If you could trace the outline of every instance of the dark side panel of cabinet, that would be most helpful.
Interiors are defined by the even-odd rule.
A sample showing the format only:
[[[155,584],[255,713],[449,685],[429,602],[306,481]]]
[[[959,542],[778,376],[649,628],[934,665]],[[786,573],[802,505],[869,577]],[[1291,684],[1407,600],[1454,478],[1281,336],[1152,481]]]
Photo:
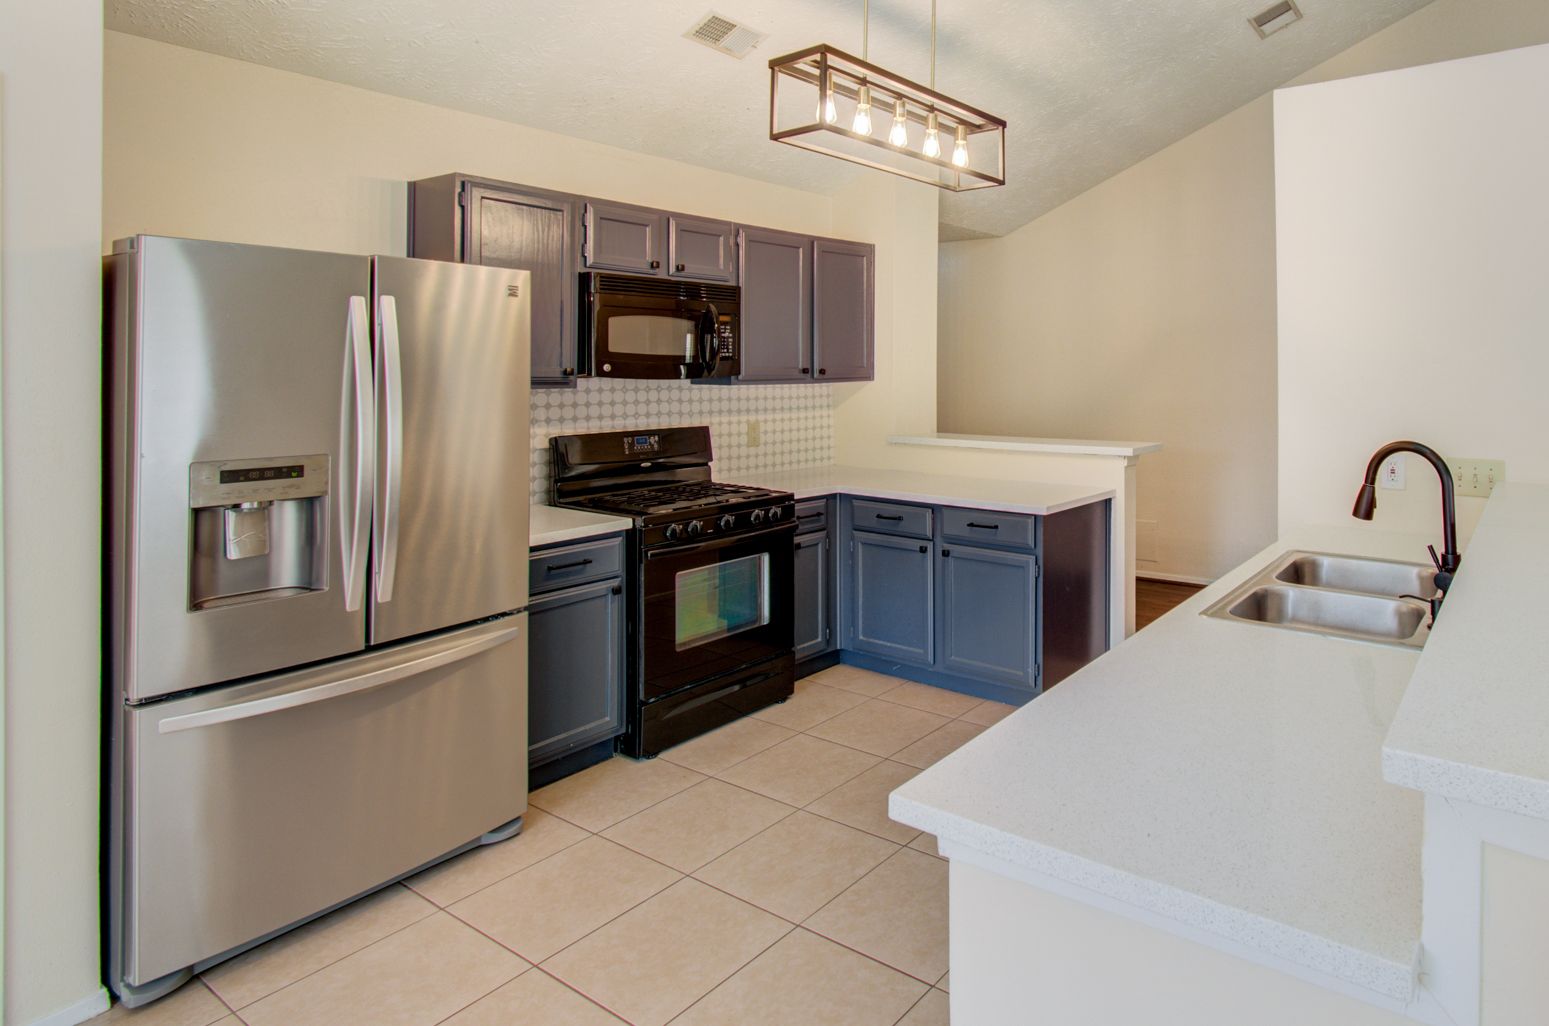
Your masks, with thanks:
[[[662,273],[663,231],[666,217],[659,212],[589,201],[585,205],[584,265],[591,269],[655,275]]]
[[[924,666],[932,664],[934,655],[934,626],[933,548],[930,543],[857,531],[850,532],[852,579],[848,646],[856,651]]]
[[[624,731],[624,600],[617,580],[572,588],[534,598],[529,606],[530,634],[529,675],[529,762],[535,764],[545,762],[618,735]]]
[[[1108,650],[1110,557],[1109,542],[1111,499],[1051,514],[1043,518],[1043,563],[1041,621],[1043,633],[1043,689],[1051,687]]]
[[[672,215],[668,219],[668,263],[670,276],[712,281],[732,282],[736,280],[735,227],[727,222],[694,219]]]
[[[1036,685],[1037,645],[1037,559],[1034,555],[944,544],[939,562],[940,595],[939,668],[944,672],[1033,690]]]
[[[824,239],[816,239],[813,246],[813,352],[819,380],[838,381],[871,380],[874,376],[874,247],[868,244]]]
[[[767,229],[746,228],[740,232],[742,361],[739,380],[746,382],[797,382],[811,379],[811,238]]]
[[[562,384],[574,381],[577,364],[575,257],[573,248],[574,202],[568,199],[512,192],[471,184],[464,189],[464,250],[466,262],[526,269],[532,272],[532,378],[536,384]]]
[[[825,532],[798,536],[795,543],[795,656],[799,660],[833,650],[831,556],[829,538]]]

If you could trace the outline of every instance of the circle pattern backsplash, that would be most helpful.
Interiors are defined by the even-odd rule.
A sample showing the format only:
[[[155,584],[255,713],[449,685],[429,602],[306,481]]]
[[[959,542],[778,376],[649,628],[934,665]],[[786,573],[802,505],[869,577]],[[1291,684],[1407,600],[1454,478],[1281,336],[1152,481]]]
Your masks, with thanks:
[[[714,479],[736,483],[738,475],[830,463],[833,457],[831,386],[823,384],[771,385],[709,385],[683,381],[607,380],[582,378],[574,389],[533,389],[531,395],[531,501],[536,504],[548,504],[551,494],[549,439],[556,435],[708,424],[715,458],[712,468]],[[759,445],[749,446],[749,422],[758,421]]]

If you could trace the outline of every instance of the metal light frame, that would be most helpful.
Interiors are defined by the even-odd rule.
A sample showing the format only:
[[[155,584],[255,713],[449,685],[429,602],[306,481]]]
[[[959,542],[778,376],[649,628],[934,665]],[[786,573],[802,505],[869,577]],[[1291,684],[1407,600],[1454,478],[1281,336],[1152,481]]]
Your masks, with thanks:
[[[957,192],[1005,185],[1005,120],[826,44],[822,44],[771,59],[770,139]],[[939,157],[928,157],[917,147],[893,145],[884,134],[853,132],[846,118],[825,119],[824,104],[831,98],[857,101],[863,87],[868,91],[872,108],[885,116],[903,100],[909,126],[926,126],[930,115],[936,116],[938,137],[945,140]],[[810,107],[812,118],[781,126],[781,83],[816,97]],[[961,129],[977,153],[966,167],[954,165],[948,155]],[[932,80],[934,85],[935,21],[932,5]],[[881,151],[872,155],[867,146]]]

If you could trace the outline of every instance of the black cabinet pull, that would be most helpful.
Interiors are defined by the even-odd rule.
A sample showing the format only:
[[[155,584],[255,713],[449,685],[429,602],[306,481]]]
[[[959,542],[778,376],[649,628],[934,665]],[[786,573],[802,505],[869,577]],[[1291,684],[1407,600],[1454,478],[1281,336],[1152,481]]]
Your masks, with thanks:
[[[965,525],[970,528],[985,529],[994,531],[999,529],[999,524],[984,524],[972,522],[969,522]]]
[[[675,270],[680,273],[686,271],[686,267],[684,263],[679,263],[675,265]]]
[[[905,519],[900,515],[887,515],[879,513],[874,515],[878,520],[899,522]]]
[[[623,593],[623,589],[621,585],[616,585],[611,588],[611,594],[616,595],[620,595]]]
[[[574,367],[568,367],[563,369],[562,374],[568,377],[575,376],[576,372]]]
[[[651,260],[649,263],[649,267],[652,269],[660,269],[660,260]]]
[[[822,375],[826,375],[826,368],[820,368],[818,372],[820,376]]]
[[[588,558],[577,561],[563,564],[557,564],[546,567],[545,573],[552,573],[564,570],[579,568],[592,564],[593,560]]]
[[[919,545],[919,552],[923,554],[928,552],[928,546],[923,544]]]
[[[951,553],[949,549],[943,549],[941,553],[942,557],[946,558],[950,557]]]
[[[797,541],[793,546],[795,550],[800,550],[803,546],[801,542]]]
[[[800,374],[807,375],[811,373],[811,367],[800,367]]]

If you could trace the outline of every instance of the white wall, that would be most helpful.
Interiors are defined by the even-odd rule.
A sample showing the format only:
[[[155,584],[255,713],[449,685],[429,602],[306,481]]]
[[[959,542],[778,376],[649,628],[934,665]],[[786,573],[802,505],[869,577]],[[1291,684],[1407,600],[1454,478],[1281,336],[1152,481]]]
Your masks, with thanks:
[[[5,1022],[22,1026],[71,1007],[82,1018],[107,1005],[100,985],[98,943],[99,604],[101,60],[102,8],[97,0],[6,1],[0,8],[0,85],[3,89],[3,208],[0,212],[0,335],[3,339],[5,685]]]
[[[1345,521],[1366,460],[1384,441],[1412,437],[1450,455],[1505,459],[1510,480],[1549,481],[1549,180],[1549,44],[1379,75],[1280,91],[1275,98],[1280,333],[1280,525]],[[1375,526],[1415,528],[1439,535],[1438,490],[1429,468],[1411,458],[1404,492],[1379,490]],[[1460,500],[1465,530],[1476,520],[1484,500]]]
[[[1004,238],[941,245],[940,358],[940,429],[950,431],[1008,434],[1155,438],[1166,446],[1138,467],[1138,519],[1154,524],[1155,543],[1141,548],[1140,573],[1211,579],[1269,543],[1276,532],[1276,311],[1272,105],[1265,95]],[[1310,82],[1549,41],[1549,4],[1539,0],[1438,0],[1299,78]]]

